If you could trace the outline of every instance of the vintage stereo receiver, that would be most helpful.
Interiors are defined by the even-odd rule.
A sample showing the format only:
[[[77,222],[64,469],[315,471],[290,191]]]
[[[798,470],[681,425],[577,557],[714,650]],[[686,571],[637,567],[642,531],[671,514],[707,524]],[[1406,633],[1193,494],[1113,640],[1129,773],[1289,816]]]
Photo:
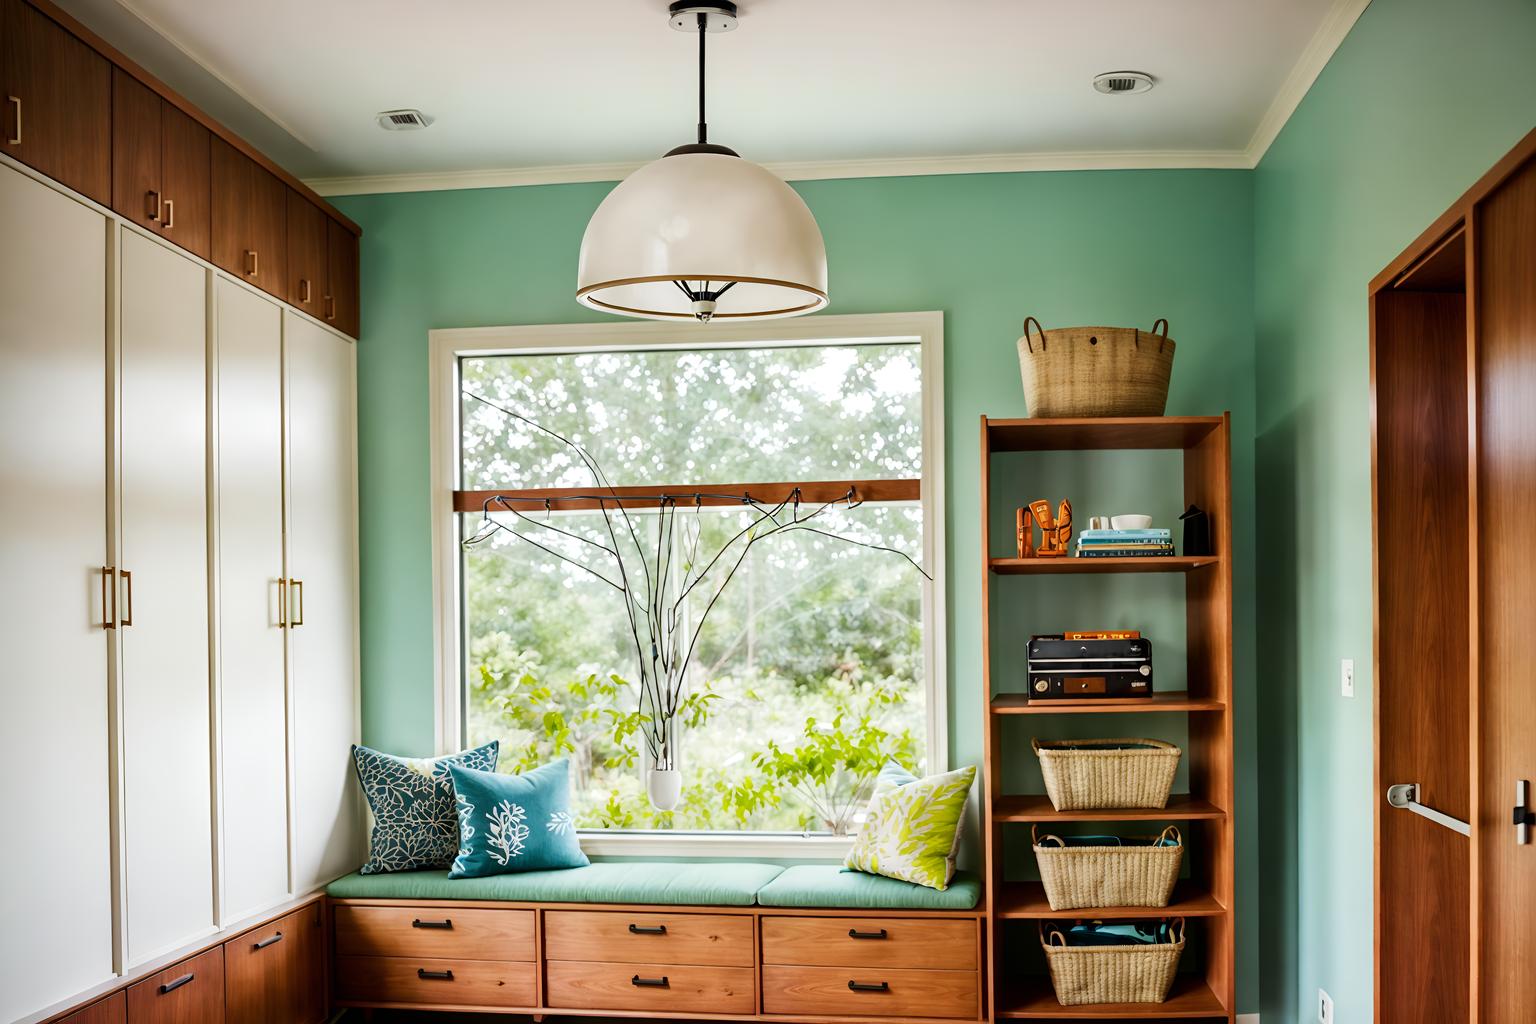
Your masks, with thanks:
[[[1032,636],[1028,649],[1028,693],[1030,701],[1071,700],[1127,700],[1151,697],[1153,692],[1151,642],[1135,633],[1121,631],[1112,633],[1074,633]]]

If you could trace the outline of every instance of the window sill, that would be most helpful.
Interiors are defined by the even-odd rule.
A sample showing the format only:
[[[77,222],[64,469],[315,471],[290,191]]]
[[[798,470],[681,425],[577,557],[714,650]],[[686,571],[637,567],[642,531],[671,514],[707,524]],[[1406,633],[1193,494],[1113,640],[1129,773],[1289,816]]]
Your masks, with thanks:
[[[584,830],[579,833],[581,848],[590,857],[627,857],[653,859],[685,858],[820,861],[843,861],[852,844],[852,837],[790,833],[654,833]]]

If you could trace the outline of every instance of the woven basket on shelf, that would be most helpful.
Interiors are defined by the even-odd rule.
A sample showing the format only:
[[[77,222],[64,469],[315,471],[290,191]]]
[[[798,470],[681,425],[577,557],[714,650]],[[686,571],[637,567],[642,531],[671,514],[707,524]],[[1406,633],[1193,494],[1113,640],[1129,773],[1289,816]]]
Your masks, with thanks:
[[[1150,333],[1133,328],[1101,327],[1056,328],[1046,332],[1033,316],[1024,320],[1024,334],[1016,342],[1029,417],[1052,418],[1163,416],[1176,344],[1167,337],[1167,320],[1158,320]]]
[[[1185,943],[1183,919],[1175,919],[1170,926],[1178,941],[1151,945],[1102,946],[1066,946],[1060,932],[1042,925],[1041,938],[1056,996],[1060,1004],[1069,1006],[1102,1003],[1161,1003],[1167,999]]]
[[[1033,846],[1046,896],[1052,911],[1110,907],[1167,907],[1177,879],[1183,852],[1182,838],[1177,827],[1169,825],[1152,845],[1118,846],[1066,846],[1058,837],[1039,834],[1037,827],[1032,826]]]
[[[1039,759],[1047,794],[1056,810],[1165,808],[1181,752],[1176,745],[1153,739],[1042,740],[1036,738],[1031,742]]]

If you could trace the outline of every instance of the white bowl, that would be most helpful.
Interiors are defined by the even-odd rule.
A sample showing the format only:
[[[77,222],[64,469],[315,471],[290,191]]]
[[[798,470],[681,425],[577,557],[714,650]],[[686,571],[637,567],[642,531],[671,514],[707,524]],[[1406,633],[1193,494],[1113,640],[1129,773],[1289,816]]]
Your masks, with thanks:
[[[1111,525],[1114,530],[1137,530],[1150,528],[1153,522],[1151,515],[1127,514],[1111,516]]]

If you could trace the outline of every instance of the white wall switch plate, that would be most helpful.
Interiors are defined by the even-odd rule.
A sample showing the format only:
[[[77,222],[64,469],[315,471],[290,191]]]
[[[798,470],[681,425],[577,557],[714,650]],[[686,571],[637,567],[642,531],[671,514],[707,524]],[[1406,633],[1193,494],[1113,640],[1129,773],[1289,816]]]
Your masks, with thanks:
[[[1342,659],[1341,664],[1341,693],[1344,698],[1354,698],[1354,664],[1353,659]]]
[[[1334,1024],[1334,1012],[1333,1001],[1327,992],[1320,988],[1318,992],[1318,1011],[1317,1016],[1318,1024]]]

